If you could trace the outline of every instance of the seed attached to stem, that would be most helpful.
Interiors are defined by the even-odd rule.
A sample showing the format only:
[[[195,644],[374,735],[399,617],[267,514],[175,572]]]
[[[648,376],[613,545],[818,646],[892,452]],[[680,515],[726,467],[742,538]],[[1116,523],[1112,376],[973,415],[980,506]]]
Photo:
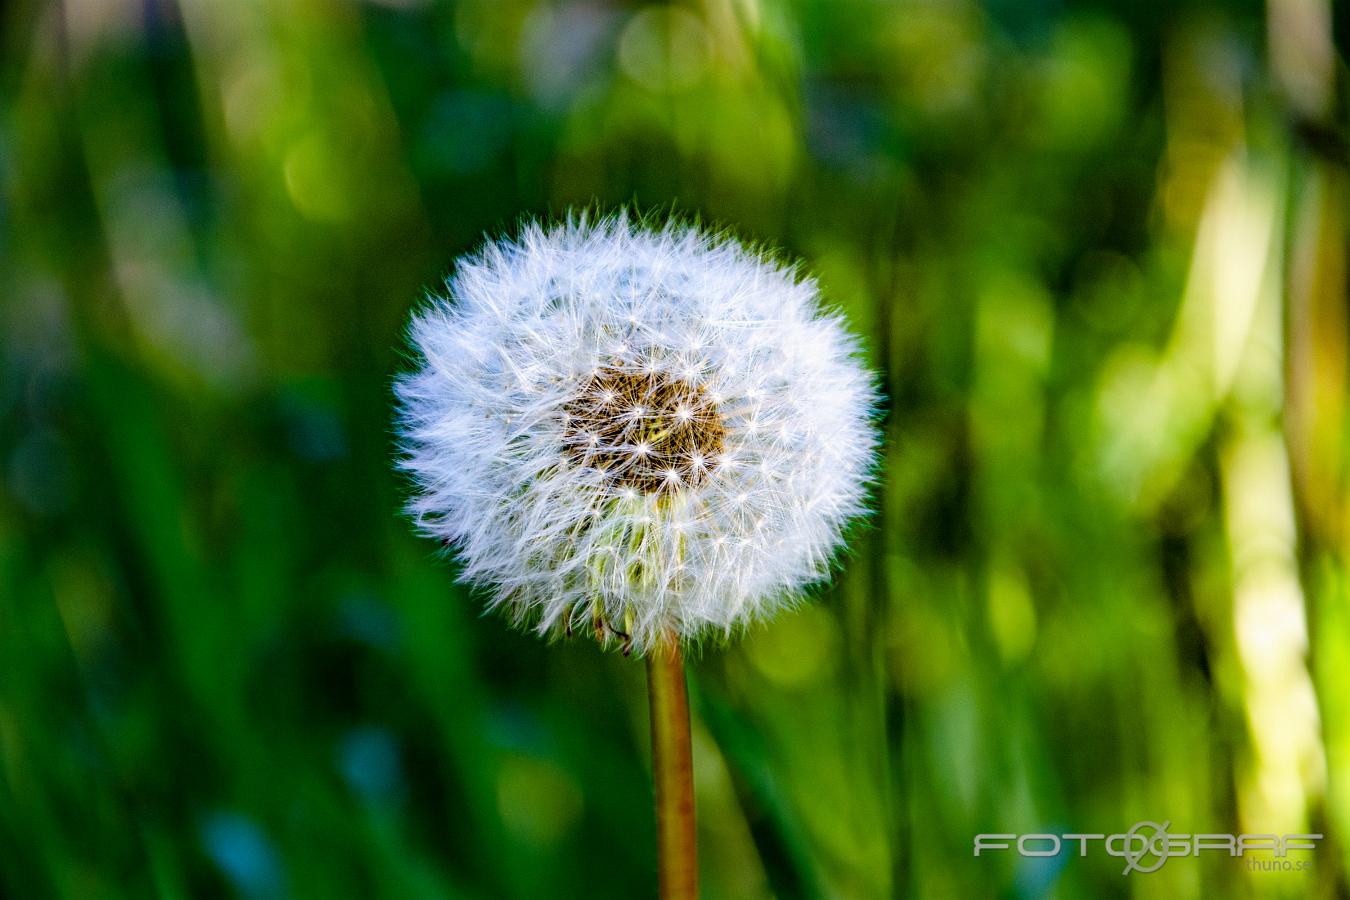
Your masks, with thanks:
[[[703,388],[667,375],[612,365],[599,369],[564,406],[568,426],[563,440],[570,456],[579,465],[601,470],[612,483],[652,494],[701,485],[711,472],[705,461],[716,458],[723,448],[725,429],[717,409]]]

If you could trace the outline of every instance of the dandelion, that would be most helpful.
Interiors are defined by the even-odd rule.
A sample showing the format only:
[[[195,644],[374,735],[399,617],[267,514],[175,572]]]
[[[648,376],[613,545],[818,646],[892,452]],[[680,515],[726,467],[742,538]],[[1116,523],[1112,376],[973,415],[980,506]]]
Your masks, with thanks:
[[[404,466],[418,485],[408,509],[420,530],[457,549],[465,580],[488,588],[491,605],[548,637],[588,629],[599,641],[648,658],[659,809],[671,813],[661,825],[663,897],[692,892],[692,797],[686,815],[675,813],[688,789],[688,718],[680,646],[707,637],[727,637],[793,603],[803,587],[826,576],[848,520],[861,513],[875,450],[873,383],[841,318],[822,309],[816,284],[735,241],[674,223],[654,230],[621,215],[597,221],[577,216],[554,228],[530,224],[514,239],[493,242],[458,264],[446,298],[434,300],[413,318],[410,333],[421,365],[398,382]]]

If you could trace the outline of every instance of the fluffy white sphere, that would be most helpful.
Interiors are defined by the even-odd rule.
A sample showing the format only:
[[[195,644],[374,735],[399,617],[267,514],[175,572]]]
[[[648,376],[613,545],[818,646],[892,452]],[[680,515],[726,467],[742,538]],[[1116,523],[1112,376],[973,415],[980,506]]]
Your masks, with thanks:
[[[861,512],[875,454],[873,381],[840,317],[821,310],[816,285],[733,240],[674,224],[652,231],[622,215],[596,222],[578,217],[551,229],[528,224],[517,239],[491,243],[459,263],[443,297],[414,315],[410,328],[420,367],[397,382],[404,466],[418,484],[408,509],[422,531],[458,548],[466,580],[492,588],[494,604],[545,635],[584,626],[641,654],[664,641],[732,631],[791,603],[800,588],[826,574],[847,520]]]

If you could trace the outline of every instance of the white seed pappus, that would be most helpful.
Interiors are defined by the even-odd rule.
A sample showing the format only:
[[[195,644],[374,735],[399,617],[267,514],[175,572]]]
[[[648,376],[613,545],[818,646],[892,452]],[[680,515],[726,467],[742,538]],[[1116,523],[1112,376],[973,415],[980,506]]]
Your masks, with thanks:
[[[732,239],[674,223],[653,230],[623,214],[599,220],[575,215],[556,227],[527,224],[516,238],[492,242],[459,262],[443,296],[416,312],[409,327],[418,367],[397,382],[401,460],[417,486],[408,508],[420,530],[456,549],[467,581],[489,588],[493,605],[545,635],[587,628],[640,654],[666,640],[729,634],[792,603],[802,588],[826,575],[848,521],[863,512],[876,449],[874,382],[840,316],[823,310],[815,283]]]

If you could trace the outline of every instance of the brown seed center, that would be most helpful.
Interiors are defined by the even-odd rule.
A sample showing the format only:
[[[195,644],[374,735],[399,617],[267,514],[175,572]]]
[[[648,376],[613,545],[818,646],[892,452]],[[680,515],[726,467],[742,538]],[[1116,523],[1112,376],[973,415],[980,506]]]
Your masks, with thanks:
[[[564,441],[568,453],[577,463],[602,471],[611,482],[651,494],[700,485],[714,468],[723,449],[725,431],[716,406],[703,388],[666,375],[610,366],[597,370],[563,408],[568,420]]]

